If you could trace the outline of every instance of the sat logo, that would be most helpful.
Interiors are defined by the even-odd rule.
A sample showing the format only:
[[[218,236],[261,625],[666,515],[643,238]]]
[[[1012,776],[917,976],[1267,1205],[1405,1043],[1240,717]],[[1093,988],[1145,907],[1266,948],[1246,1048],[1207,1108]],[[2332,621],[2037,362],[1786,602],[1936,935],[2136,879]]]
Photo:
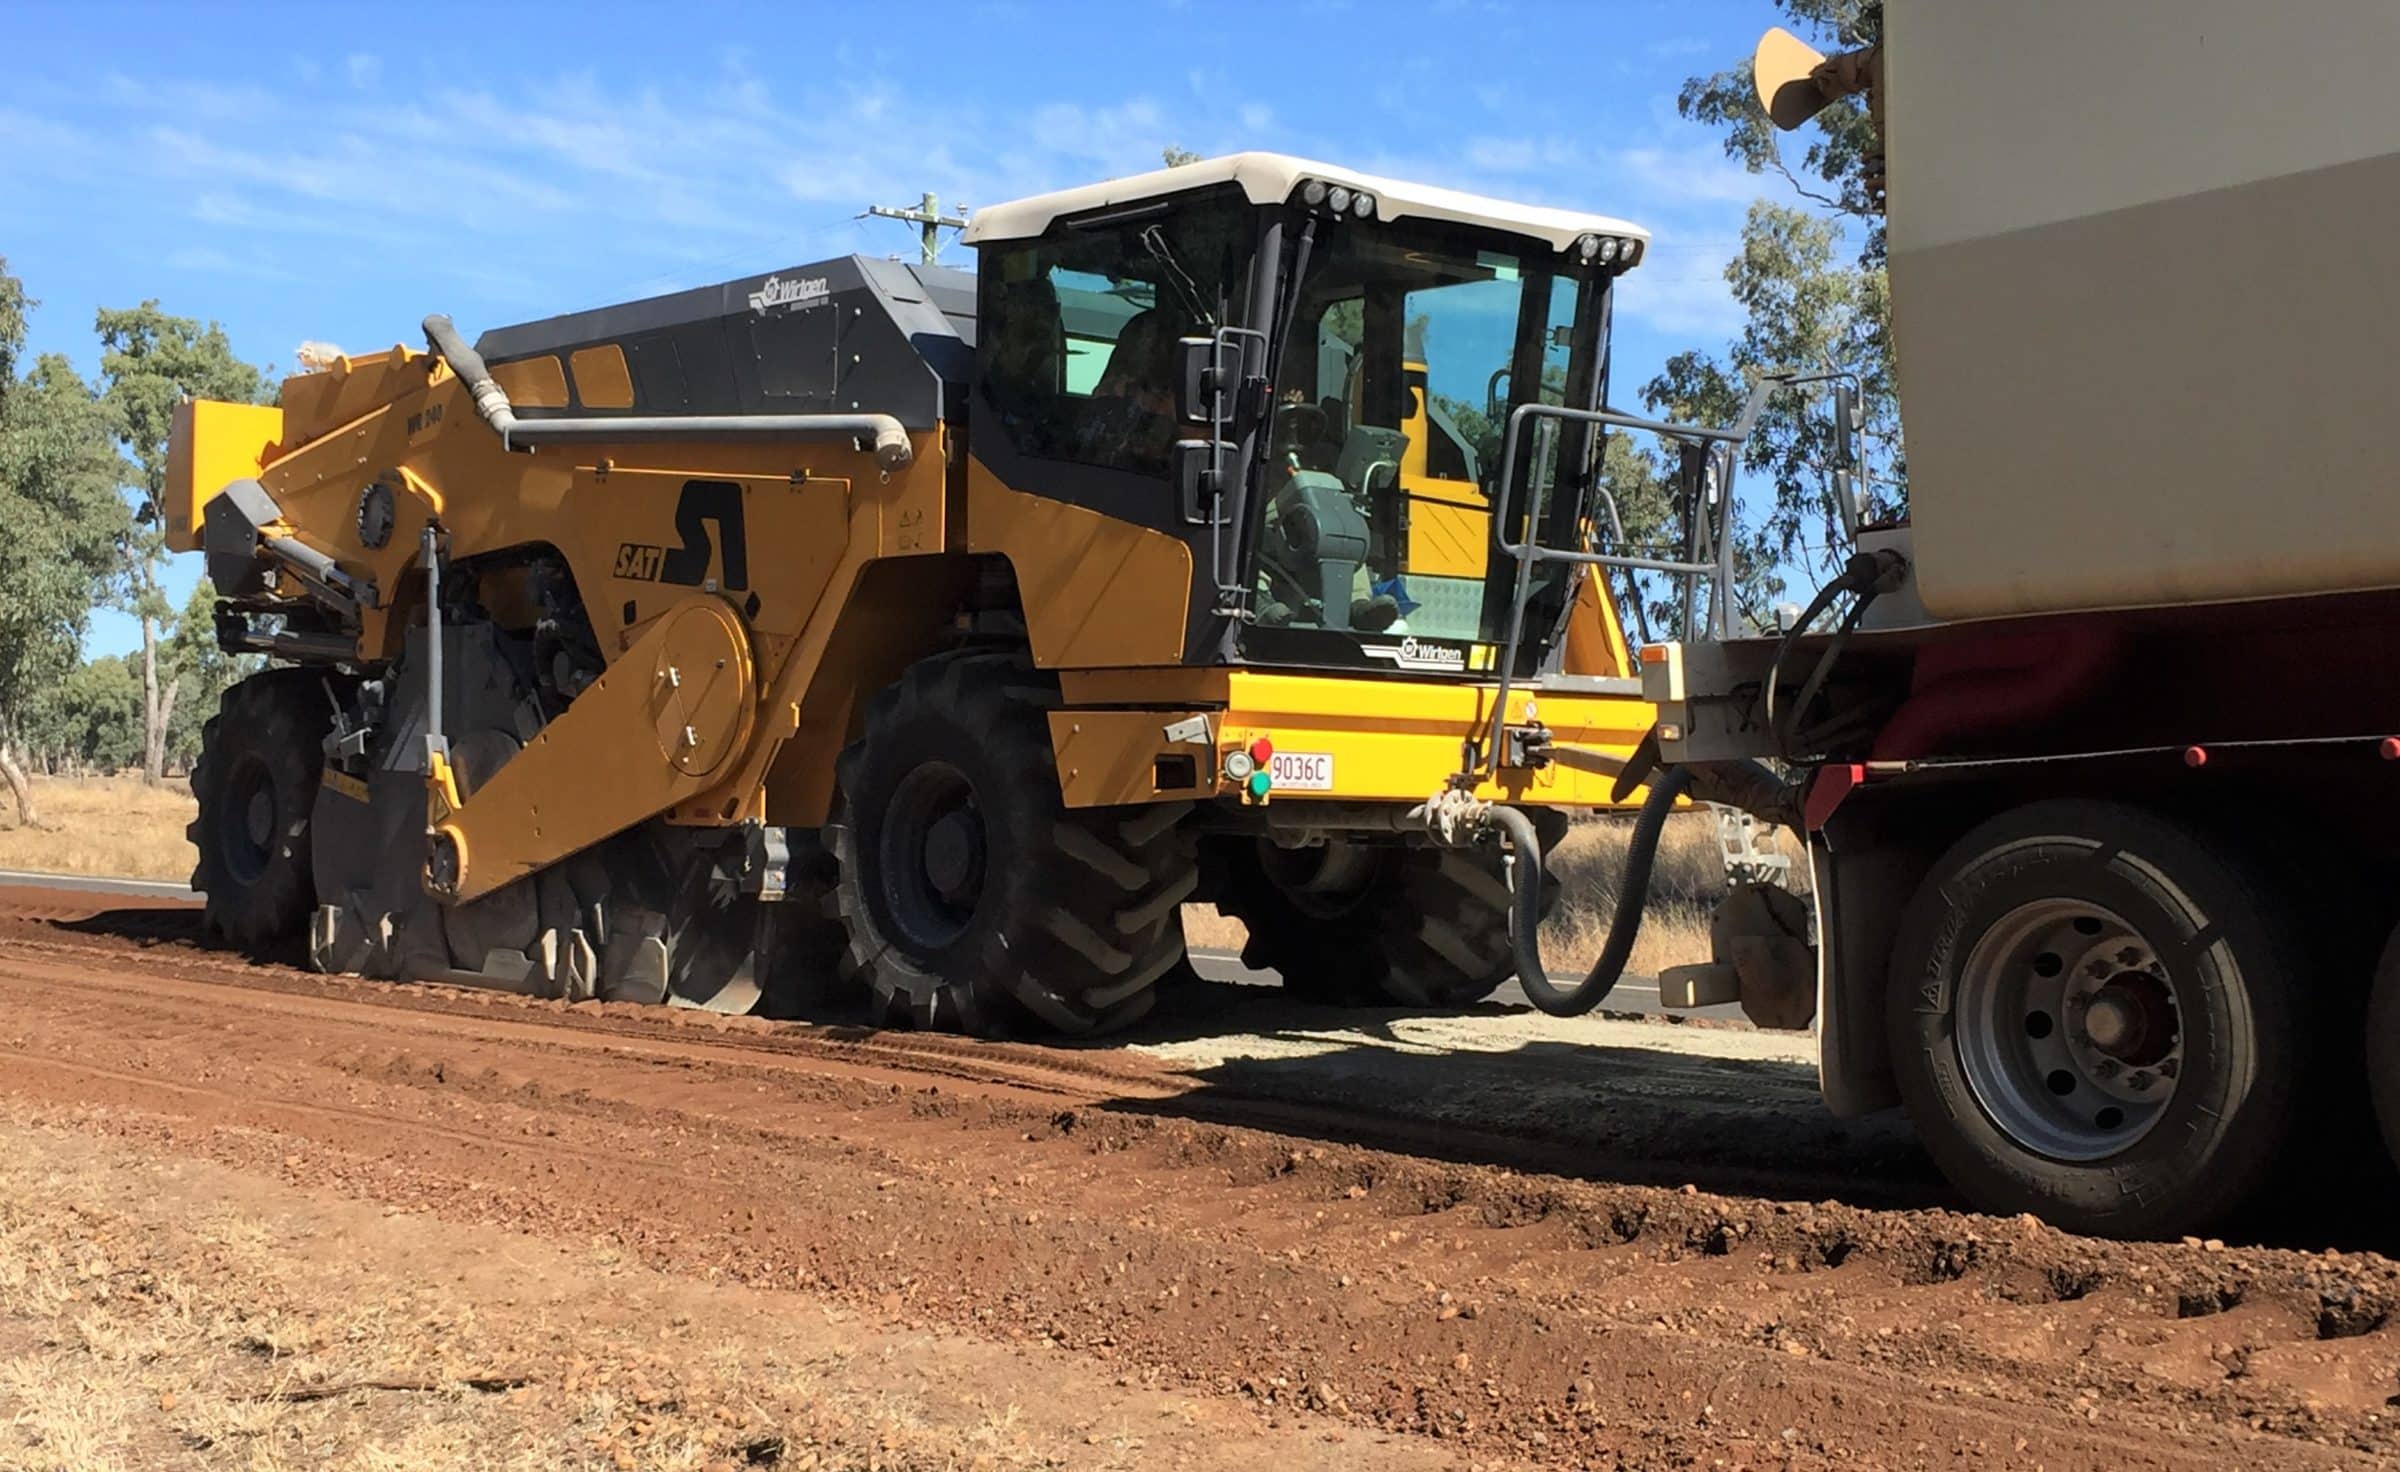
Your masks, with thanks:
[[[721,551],[722,587],[729,590],[747,589],[746,539],[741,486],[735,482],[697,479],[686,482],[678,501],[675,522],[681,545],[671,549],[657,544],[620,543],[612,574],[621,579],[701,587],[713,560]]]

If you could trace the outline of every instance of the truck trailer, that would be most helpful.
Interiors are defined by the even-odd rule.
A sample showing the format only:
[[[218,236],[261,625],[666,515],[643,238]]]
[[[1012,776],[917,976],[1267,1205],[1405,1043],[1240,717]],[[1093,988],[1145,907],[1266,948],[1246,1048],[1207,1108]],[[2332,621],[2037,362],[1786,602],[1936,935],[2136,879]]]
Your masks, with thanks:
[[[1854,554],[1793,627],[1643,650],[1663,764],[1764,759],[1786,774],[1813,864],[1823,1090],[1843,1115],[1902,1104],[1942,1170],[1978,1205],[2110,1235],[2190,1233],[2245,1209],[2293,1158],[2362,1135],[2369,1086],[2400,1140],[2400,970],[2391,832],[2400,789],[2400,685],[2386,651],[2400,646],[2400,457],[2379,387],[2400,321],[2390,262],[2400,212],[2400,104],[2378,78],[2400,48],[2400,9],[2347,0],[2273,13],[2232,1],[2039,0],[2002,7],[1892,0],[1869,47],[1830,59],[1772,33],[1755,61],[1761,106],[1788,128],[1842,96],[1865,93],[1878,126],[1908,487],[1906,520],[1857,527]],[[1694,985],[1714,997],[1739,986],[1721,965]]]

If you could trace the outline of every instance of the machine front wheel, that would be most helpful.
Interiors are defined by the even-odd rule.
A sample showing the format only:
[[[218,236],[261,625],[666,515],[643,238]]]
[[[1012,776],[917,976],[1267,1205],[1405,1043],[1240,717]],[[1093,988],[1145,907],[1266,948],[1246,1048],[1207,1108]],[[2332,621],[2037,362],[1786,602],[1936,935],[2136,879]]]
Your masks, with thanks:
[[[2300,954],[2274,895],[2252,871],[2186,828],[2128,806],[2085,801],[2044,801],[2004,814],[1969,832],[1932,868],[1905,914],[1893,962],[1888,1030],[1899,1087],[1920,1137],[1946,1175],[1982,1210],[2032,1213],[2069,1230],[2124,1238],[2197,1231],[2236,1210],[2266,1178],[2292,1127],[2302,1033],[2296,1014]]]
[[[198,854],[191,885],[205,895],[204,926],[236,946],[257,947],[301,936],[314,901],[311,822],[322,770],[321,749],[334,712],[320,672],[291,667],[254,674],[225,690],[218,712],[204,725],[201,753],[190,778],[198,812],[186,831]]]

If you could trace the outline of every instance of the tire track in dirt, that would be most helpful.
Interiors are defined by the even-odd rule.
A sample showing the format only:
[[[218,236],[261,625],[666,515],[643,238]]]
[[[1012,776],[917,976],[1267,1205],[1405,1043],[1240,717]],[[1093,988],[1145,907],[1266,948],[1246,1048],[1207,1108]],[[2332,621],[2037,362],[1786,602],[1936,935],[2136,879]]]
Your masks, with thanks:
[[[1253,1399],[1272,1417],[1293,1407],[1563,1465],[2043,1463],[2047,1467],[2365,1466],[2398,1450],[2385,1400],[2400,1389],[2400,1349],[2387,1325],[2400,1277],[2382,1258],[2085,1242],[2024,1222],[1755,1200],[1528,1175],[1177,1117],[1178,1093],[1118,1102],[1090,1066],[1013,1081],[918,1076],[868,1046],[841,1057],[675,1023],[562,1025],[551,1013],[452,996],[405,1007],[219,980],[261,970],[173,951],[83,952],[13,933],[0,953],[0,1092],[89,1113],[85,1122],[365,1197],[550,1236],[605,1234],[665,1270],[836,1294],[879,1316],[1065,1345],[1143,1376]]]
[[[517,1023],[550,1031],[849,1063],[897,1076],[927,1076],[1016,1088],[1137,1109],[1152,1101],[1182,1117],[1304,1134],[1315,1139],[1423,1154],[1449,1160],[1568,1175],[1619,1174],[1707,1180],[1715,1188],[1802,1198],[1837,1194],[1875,1204],[1913,1204],[1925,1194],[1916,1181],[1888,1190],[1851,1172],[1816,1167],[1805,1154],[1781,1157],[1773,1165],[1685,1161],[1664,1169],[1655,1153],[1599,1148],[1540,1126],[1481,1119],[1469,1127],[1349,1097],[1330,1105],[1288,1095],[1246,1065],[1204,1079],[1121,1047],[1082,1045],[1021,1045],[941,1035],[767,1020],[637,1004],[573,1003],[443,985],[375,982],[259,962],[199,944],[196,907],[149,900],[96,912],[73,895],[0,890],[0,939],[26,955],[52,957],[70,968],[91,964],[89,957],[141,957],[141,970],[115,974],[124,986],[173,979],[233,986],[247,992],[472,1019],[479,1030]],[[1676,1061],[1656,1063],[1647,1087],[1672,1096]],[[1685,1065],[1696,1079],[1715,1079],[1724,1063],[1694,1058]]]

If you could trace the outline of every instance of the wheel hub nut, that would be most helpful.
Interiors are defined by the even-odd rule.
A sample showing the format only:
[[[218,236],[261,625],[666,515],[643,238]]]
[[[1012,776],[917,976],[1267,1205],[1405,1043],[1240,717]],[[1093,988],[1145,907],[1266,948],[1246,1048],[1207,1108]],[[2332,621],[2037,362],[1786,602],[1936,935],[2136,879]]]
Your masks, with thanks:
[[[2104,995],[2093,1000],[2086,1012],[2084,1023],[2085,1029],[2093,1044],[2105,1050],[2114,1052],[2125,1043],[2134,1029],[2134,1018],[2119,998]]]

